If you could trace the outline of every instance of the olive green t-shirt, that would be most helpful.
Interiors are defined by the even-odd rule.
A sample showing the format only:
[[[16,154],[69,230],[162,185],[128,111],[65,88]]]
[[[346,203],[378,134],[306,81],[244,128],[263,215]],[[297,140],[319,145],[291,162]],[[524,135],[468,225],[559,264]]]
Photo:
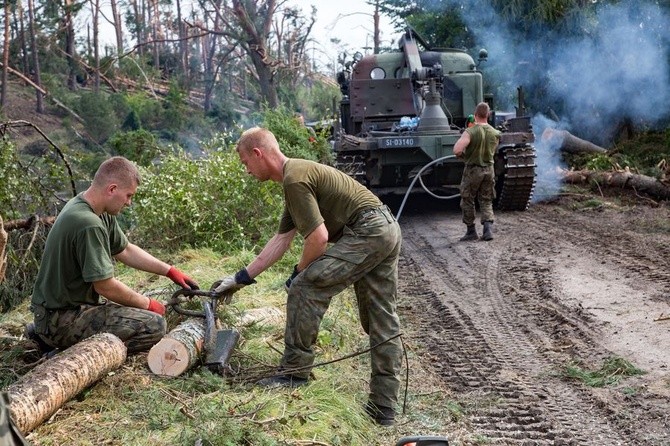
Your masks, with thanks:
[[[284,212],[280,221],[278,232],[285,233],[295,228],[305,238],[323,222],[328,230],[330,242],[337,241],[340,237],[344,226],[348,223],[361,211],[368,208],[377,207],[382,204],[378,197],[361,184],[344,173],[332,167],[312,161],[300,159],[289,159],[284,166],[283,186],[285,202]]]
[[[105,213],[100,216],[96,215],[88,203],[82,198],[80,194],[69,201],[62,210],[48,234],[41,263],[33,290],[32,303],[43,306],[48,309],[64,309],[71,308],[84,304],[96,304],[100,296],[93,290],[92,282],[111,278],[114,274],[113,256],[123,251],[129,242],[119,226],[115,217]]]
[[[464,152],[464,160],[467,165],[473,164],[483,166],[492,165],[494,162],[494,154],[499,141],[500,132],[488,124],[478,124],[465,130],[470,136],[470,142]]]

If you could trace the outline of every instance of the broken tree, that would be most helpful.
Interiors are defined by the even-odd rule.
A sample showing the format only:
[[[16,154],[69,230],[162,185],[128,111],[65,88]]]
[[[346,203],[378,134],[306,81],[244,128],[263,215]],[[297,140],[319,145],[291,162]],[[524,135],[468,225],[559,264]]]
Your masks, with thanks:
[[[605,172],[601,171],[579,170],[581,171],[563,171],[563,181],[567,183],[578,184],[587,184],[596,183],[603,186],[633,189],[637,192],[643,192],[654,198],[662,200],[670,200],[670,187],[655,178],[643,175],[633,173],[628,170],[608,171]]]
[[[9,387],[7,391],[10,401],[10,412],[15,424],[25,434],[44,422],[69,400],[123,364],[127,354],[127,348],[118,337],[109,333],[101,333],[86,339],[63,351],[47,361],[37,366]]]
[[[565,130],[547,128],[542,132],[541,141],[553,148],[557,148],[564,152],[571,153],[606,153],[607,150],[590,142],[577,137]]]

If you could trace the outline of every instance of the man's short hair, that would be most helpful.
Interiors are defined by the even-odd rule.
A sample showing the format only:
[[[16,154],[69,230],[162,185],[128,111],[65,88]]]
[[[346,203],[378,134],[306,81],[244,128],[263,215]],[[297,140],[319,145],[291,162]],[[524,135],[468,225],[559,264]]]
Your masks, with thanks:
[[[475,111],[475,115],[481,119],[487,119],[489,115],[490,111],[490,108],[487,102],[481,102],[476,106]]]
[[[97,186],[102,187],[114,182],[124,186],[131,185],[139,185],[141,182],[141,176],[135,164],[123,157],[119,156],[115,156],[104,161],[99,167],[93,179],[93,184]]]
[[[247,152],[254,148],[271,151],[275,150],[279,150],[279,145],[275,136],[270,130],[259,127],[254,127],[243,132],[238,141],[236,147],[237,152]]]

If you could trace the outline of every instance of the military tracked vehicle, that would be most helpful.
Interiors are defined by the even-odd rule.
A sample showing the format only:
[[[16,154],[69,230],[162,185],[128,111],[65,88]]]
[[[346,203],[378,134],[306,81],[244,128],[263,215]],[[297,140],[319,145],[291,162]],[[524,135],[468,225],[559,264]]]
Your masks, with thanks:
[[[467,52],[455,49],[433,49],[409,26],[399,40],[399,51],[355,57],[337,77],[343,97],[340,103],[340,120],[334,136],[335,165],[382,197],[387,194],[405,194],[419,180],[424,190],[436,196],[457,192],[465,163],[453,156],[453,147],[467,124],[467,119],[479,102],[486,101],[495,111],[492,95],[484,95],[482,74],[477,65],[488,56],[484,49],[480,52],[478,64]],[[490,123],[503,132],[497,151],[495,163],[497,197],[495,204],[498,209],[525,210],[531,198],[535,182],[535,159],[534,138],[529,117],[524,116],[522,90],[519,90],[519,105],[515,113],[491,115]]]

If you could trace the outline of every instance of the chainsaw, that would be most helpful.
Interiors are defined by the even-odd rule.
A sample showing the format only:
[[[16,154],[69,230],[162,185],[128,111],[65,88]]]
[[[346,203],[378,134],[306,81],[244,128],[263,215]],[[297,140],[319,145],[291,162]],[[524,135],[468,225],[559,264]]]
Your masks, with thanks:
[[[183,288],[176,291],[167,303],[175,312],[184,316],[205,318],[205,340],[204,344],[205,356],[205,366],[214,373],[224,376],[231,374],[229,359],[240,338],[239,332],[233,329],[221,329],[220,322],[216,315],[216,309],[220,299],[227,305],[232,300],[233,292],[218,294],[211,290],[207,291],[196,289],[195,290]],[[185,302],[193,300],[194,297],[202,298],[202,311],[185,309],[180,305]]]

